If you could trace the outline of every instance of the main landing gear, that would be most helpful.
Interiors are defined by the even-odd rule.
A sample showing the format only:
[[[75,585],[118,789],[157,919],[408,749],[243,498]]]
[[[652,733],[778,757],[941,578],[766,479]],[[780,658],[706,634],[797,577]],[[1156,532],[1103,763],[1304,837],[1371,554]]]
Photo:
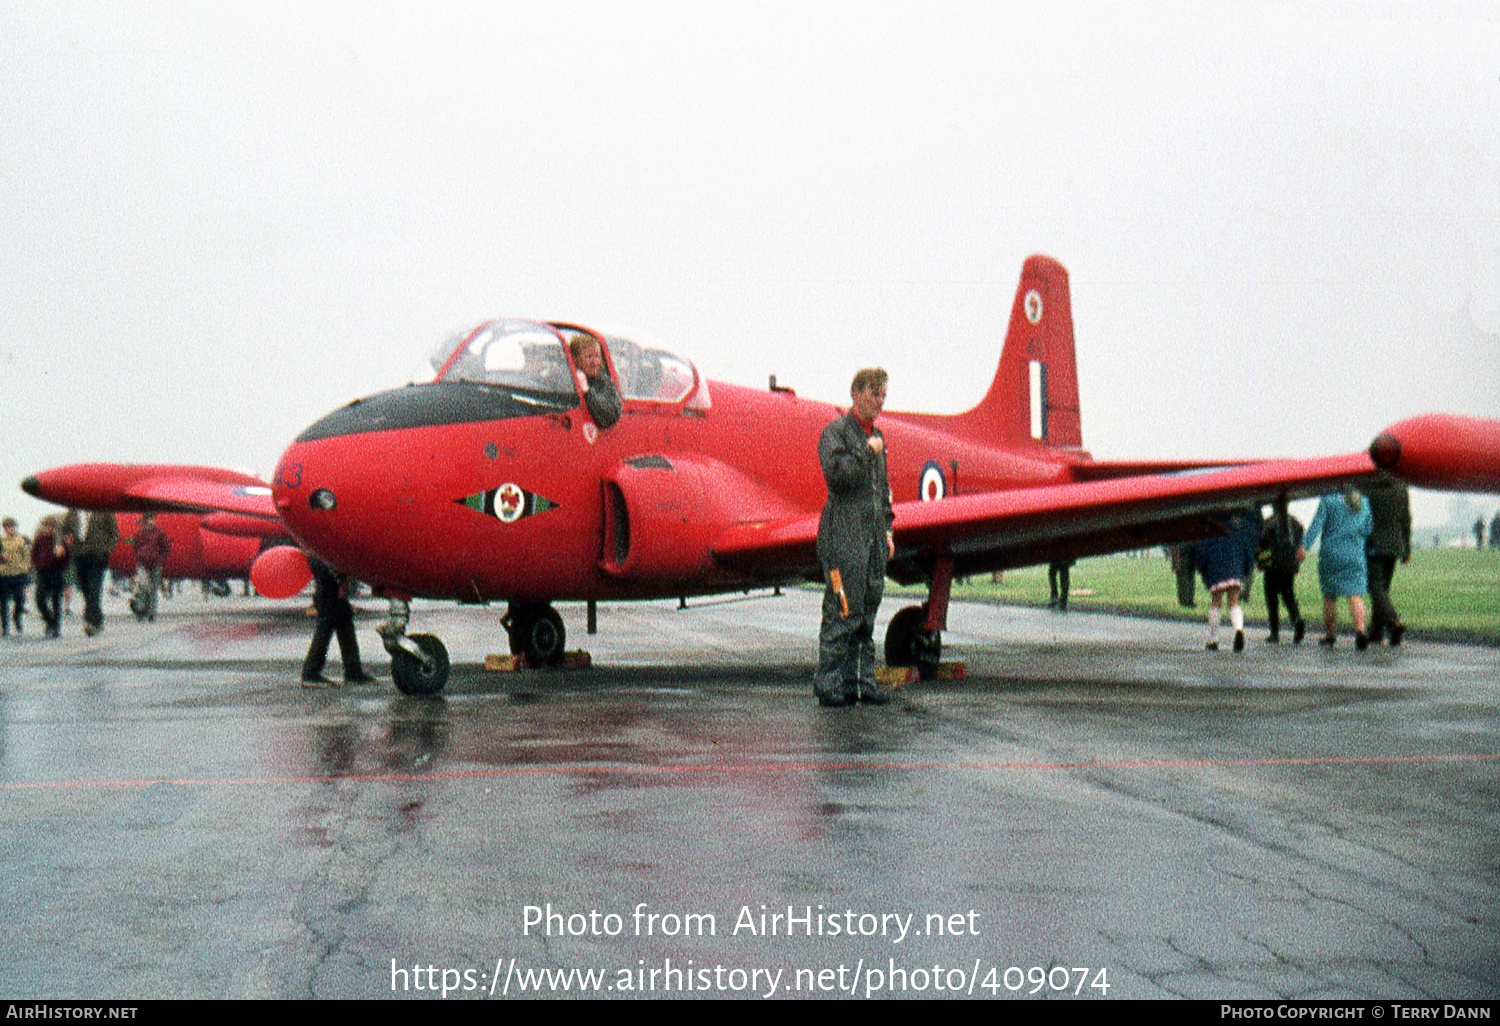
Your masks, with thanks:
[[[919,606],[908,606],[897,612],[890,622],[886,634],[884,646],[886,666],[916,666],[922,680],[931,679],[936,672],[941,656],[941,631],[926,629],[930,608],[926,604]]]
[[[508,633],[511,654],[524,656],[533,666],[555,666],[561,663],[564,656],[566,633],[562,618],[549,603],[511,603],[501,621]]]
[[[407,635],[405,631],[410,615],[409,603],[392,597],[389,601],[388,619],[377,630],[387,651],[391,656],[393,680],[398,690],[407,695],[428,696],[441,693],[449,676],[450,664],[446,648],[436,636],[428,634]]]
[[[916,666],[922,680],[931,680],[938,670],[941,654],[941,631],[946,628],[946,615],[953,577],[953,561],[951,555],[940,553],[935,557],[929,588],[929,600],[922,605],[906,607],[897,612],[888,626],[885,641],[885,661],[888,666]]]

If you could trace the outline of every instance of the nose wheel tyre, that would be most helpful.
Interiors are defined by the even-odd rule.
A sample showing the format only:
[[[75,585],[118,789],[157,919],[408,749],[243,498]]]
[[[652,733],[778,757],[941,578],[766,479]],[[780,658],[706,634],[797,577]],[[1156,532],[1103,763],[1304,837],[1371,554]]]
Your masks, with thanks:
[[[392,676],[397,689],[405,695],[426,696],[438,694],[443,690],[449,675],[450,664],[446,648],[436,636],[425,634],[414,634],[408,636],[422,651],[431,665],[403,650],[398,650],[392,653]]]

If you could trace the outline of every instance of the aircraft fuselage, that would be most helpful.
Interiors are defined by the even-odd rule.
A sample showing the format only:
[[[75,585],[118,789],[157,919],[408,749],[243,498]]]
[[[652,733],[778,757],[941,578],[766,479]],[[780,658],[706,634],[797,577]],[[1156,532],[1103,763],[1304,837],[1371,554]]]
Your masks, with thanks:
[[[275,505],[298,542],[335,565],[391,594],[477,601],[537,601],[661,597],[726,591],[769,582],[719,567],[709,555],[714,536],[727,527],[820,511],[826,492],[817,457],[818,436],[843,410],[828,404],[713,382],[709,409],[626,400],[624,414],[612,428],[598,429],[581,406],[526,415],[474,420],[443,392],[470,386],[444,383],[407,387],[430,390],[426,396],[386,393],[363,402],[403,402],[432,408],[407,419],[448,421],[381,428],[379,416],[350,426],[311,427],[281,458],[272,486]],[[1069,465],[1086,458],[1043,448],[1025,453],[987,446],[890,412],[878,422],[887,440],[894,501],[953,495],[955,462],[959,491],[984,491],[1069,481]]]

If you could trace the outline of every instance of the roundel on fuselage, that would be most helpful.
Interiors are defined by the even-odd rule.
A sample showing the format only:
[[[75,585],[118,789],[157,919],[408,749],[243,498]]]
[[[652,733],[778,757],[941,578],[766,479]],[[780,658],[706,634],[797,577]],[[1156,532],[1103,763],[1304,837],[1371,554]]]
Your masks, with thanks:
[[[935,501],[945,497],[947,489],[946,479],[940,464],[933,460],[929,460],[924,464],[919,481],[919,494],[922,501]]]

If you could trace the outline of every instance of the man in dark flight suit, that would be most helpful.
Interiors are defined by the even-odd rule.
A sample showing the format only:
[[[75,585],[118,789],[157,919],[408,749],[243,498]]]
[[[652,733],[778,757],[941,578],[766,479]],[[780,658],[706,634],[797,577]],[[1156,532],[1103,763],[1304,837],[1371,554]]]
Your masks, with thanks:
[[[829,494],[818,525],[817,552],[827,585],[822,609],[819,665],[813,688],[821,705],[885,704],[890,698],[875,682],[874,624],[883,592],[886,564],[894,553],[893,520],[884,438],[875,424],[886,398],[887,372],[878,368],[858,371],[851,386],[852,406],[848,413],[826,426],[819,440],[819,459]]]

